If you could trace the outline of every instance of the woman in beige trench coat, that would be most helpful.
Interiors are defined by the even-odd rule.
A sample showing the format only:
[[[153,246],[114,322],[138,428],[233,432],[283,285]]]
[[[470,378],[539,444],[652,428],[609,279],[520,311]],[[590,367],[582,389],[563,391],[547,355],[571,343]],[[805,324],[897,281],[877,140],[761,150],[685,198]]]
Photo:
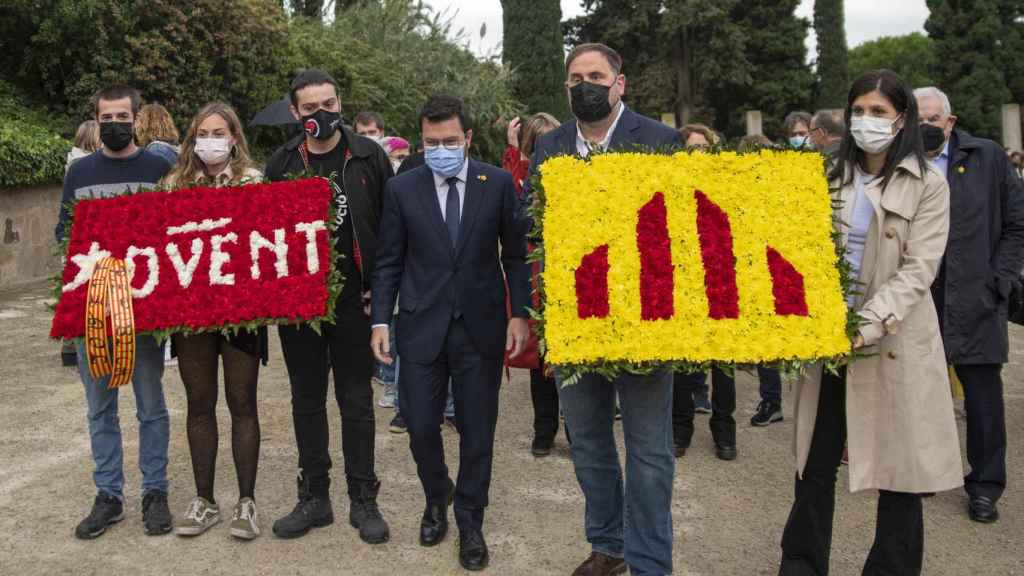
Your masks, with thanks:
[[[928,167],[919,131],[917,105],[909,86],[891,71],[865,73],[851,88],[846,111],[847,132],[831,179],[839,186],[834,192],[842,202],[841,222],[846,255],[859,281],[859,293],[847,303],[863,320],[852,346],[862,355],[833,375],[819,365],[804,372],[796,389],[795,445],[797,464],[796,496],[782,539],[783,554],[780,575],[828,574],[836,479],[844,444],[848,442],[851,491],[879,489],[875,540],[862,574],[910,576],[920,574],[923,557],[923,515],[920,493],[954,489],[962,484],[962,466],[943,348],[930,290],[947,243],[950,195],[945,178]]]

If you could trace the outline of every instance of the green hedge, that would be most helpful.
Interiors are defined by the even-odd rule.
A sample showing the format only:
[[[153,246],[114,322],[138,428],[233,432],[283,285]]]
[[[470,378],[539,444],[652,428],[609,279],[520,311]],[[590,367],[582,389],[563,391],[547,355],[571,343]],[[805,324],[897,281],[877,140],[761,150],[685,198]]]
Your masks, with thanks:
[[[47,126],[47,115],[34,110],[24,104],[7,84],[0,82],[0,189],[60,182],[63,178],[66,156],[72,144]]]

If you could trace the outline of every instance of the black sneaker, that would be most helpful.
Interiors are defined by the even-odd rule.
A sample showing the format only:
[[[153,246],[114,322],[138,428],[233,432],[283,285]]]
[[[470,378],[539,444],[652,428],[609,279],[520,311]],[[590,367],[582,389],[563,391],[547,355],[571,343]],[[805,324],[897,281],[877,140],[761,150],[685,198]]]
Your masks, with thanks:
[[[104,533],[108,527],[124,519],[123,502],[118,498],[100,491],[95,498],[93,506],[88,516],[79,523],[75,531],[75,536],[80,539],[95,539]]]
[[[536,436],[533,440],[531,446],[531,454],[536,457],[543,457],[547,456],[552,452],[553,440],[552,438]]]
[[[389,432],[397,434],[403,434],[407,432],[407,426],[401,414],[396,412],[396,413],[389,425]]]
[[[169,533],[172,529],[172,516],[169,510],[167,502],[167,493],[157,490],[150,490],[144,495],[142,503],[144,529],[146,535],[160,535]]]
[[[380,544],[388,541],[390,536],[390,530],[379,509],[377,502],[377,496],[379,492],[380,482],[361,484],[354,494],[350,495],[350,524],[359,531],[360,538],[365,542],[371,544]]]
[[[783,412],[780,404],[774,402],[762,401],[758,405],[756,413],[751,418],[750,422],[752,426],[764,427],[774,423],[783,421]]]

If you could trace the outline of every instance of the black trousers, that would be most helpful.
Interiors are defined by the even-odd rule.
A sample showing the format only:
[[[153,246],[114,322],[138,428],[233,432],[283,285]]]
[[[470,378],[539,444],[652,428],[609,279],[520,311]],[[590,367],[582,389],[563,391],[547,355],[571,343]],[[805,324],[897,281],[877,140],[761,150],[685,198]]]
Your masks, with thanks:
[[[446,402],[448,381],[451,377],[457,428],[459,432],[459,467],[454,505],[457,524],[461,530],[482,528],[492,472],[493,447],[499,400],[499,392],[503,359],[479,354],[461,319],[452,319],[439,358],[429,364],[420,364],[403,357],[399,377],[402,414],[407,424],[411,451],[417,466],[417,470],[428,504],[447,501],[449,473],[446,463],[440,427]]]
[[[371,382],[374,360],[369,343],[370,325],[358,298],[337,304],[335,324],[323,324],[320,335],[306,324],[279,326],[279,334],[292,391],[292,410],[301,472],[304,478],[308,478],[314,491],[325,496],[329,482],[329,471],[332,465],[329,453],[329,430],[326,407],[329,371],[333,371],[335,396],[341,413],[342,451],[349,494],[356,493],[358,485],[377,482],[374,466],[375,423]]]
[[[845,368],[838,377],[827,372],[823,375],[816,420],[809,454],[802,477],[797,476],[795,484],[795,499],[782,538],[783,557],[779,574],[785,576],[828,575],[835,501],[835,484],[846,439],[845,396]],[[880,576],[912,576],[921,574],[923,555],[923,513],[921,495],[886,491],[879,492],[875,539],[863,570],[863,575]]]
[[[713,439],[716,444],[736,446],[736,423],[733,415],[736,405],[735,379],[719,369],[715,367],[712,371],[711,397],[712,413],[709,423]],[[677,371],[674,375],[673,404],[673,437],[675,445],[689,447],[694,431],[694,407],[693,394],[705,384],[707,372],[686,373]]]
[[[971,471],[965,478],[965,490],[972,497],[985,496],[996,502],[1001,497],[1007,481],[1006,463],[1007,441],[1003,389],[1001,375],[1002,365],[998,364],[983,365],[954,365],[955,370],[964,388],[967,431],[966,448]]]
[[[559,428],[559,398],[557,385],[554,376],[545,376],[545,366],[542,359],[539,368],[530,370],[530,386],[531,396],[534,412],[534,437],[552,440],[556,435]]]

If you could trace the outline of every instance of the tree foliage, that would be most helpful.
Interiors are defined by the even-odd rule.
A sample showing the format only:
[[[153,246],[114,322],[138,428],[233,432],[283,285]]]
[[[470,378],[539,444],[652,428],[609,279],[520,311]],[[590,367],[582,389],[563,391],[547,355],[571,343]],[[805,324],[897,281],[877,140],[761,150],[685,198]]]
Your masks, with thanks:
[[[712,87],[710,98],[718,110],[715,121],[715,128],[730,136],[745,135],[745,110],[761,110],[763,117],[763,131],[770,136],[782,135],[782,124],[787,113],[810,106],[814,77],[807,63],[807,52],[805,41],[810,24],[807,20],[794,15],[800,0],[747,0],[734,6],[731,16],[743,32],[745,40],[745,56],[750,68],[749,81],[745,83],[721,82]]]
[[[1022,11],[1018,2],[1003,0],[977,0],[969,3],[956,0],[927,0],[931,13],[924,27],[934,41],[936,58],[933,73],[940,86],[950,97],[952,105],[961,125],[979,136],[998,139],[1001,132],[1001,106],[1011,101],[1012,96],[1007,76],[1009,59],[1020,60],[1020,54],[1007,54],[1005,41],[1018,42],[1021,24],[1016,21]],[[1019,78],[1012,78],[1015,87],[1019,87]]]
[[[894,71],[914,87],[934,86],[932,71],[936,64],[935,49],[932,39],[918,32],[915,32],[904,36],[884,37],[864,43],[850,50],[849,57],[849,69],[851,81],[871,70],[886,68]]]
[[[32,109],[7,83],[0,81],[0,188],[59,182],[63,174],[66,154],[72,145],[48,126],[47,116]]]
[[[495,162],[499,161],[505,144],[505,123],[523,109],[512,93],[511,75],[499,62],[478,60],[452,31],[451,22],[416,1],[400,0],[381,4],[369,3],[343,11],[333,22],[326,24],[305,20],[292,22],[286,69],[316,67],[328,71],[338,81],[343,111],[350,120],[360,110],[373,110],[382,114],[389,132],[416,139],[419,135],[418,110],[429,96],[438,93],[448,93],[464,98],[475,123],[473,145],[476,156]]]
[[[138,87],[145,100],[166,105],[182,129],[200,107],[211,100],[223,100],[235,106],[244,123],[266,105],[283,97],[296,70],[319,66],[337,76],[345,109],[350,115],[361,109],[377,109],[398,133],[413,138],[419,131],[416,120],[419,108],[431,93],[444,91],[465,97],[477,119],[474,142],[478,154],[494,162],[500,157],[504,128],[499,124],[522,110],[511,91],[511,76],[498,62],[478,60],[452,31],[450,22],[417,0],[349,1],[330,23],[296,14],[289,18],[280,2],[261,0],[9,0],[0,6],[0,79],[12,83],[22,95],[46,108],[47,132],[71,134],[80,121],[92,116],[90,98],[99,87],[119,81]],[[261,149],[279,145],[282,134],[265,132],[260,139]]]
[[[281,94],[287,78],[281,66],[287,46],[288,24],[277,4],[258,0],[13,0],[17,14],[15,36],[2,50],[5,77],[36,98],[71,118],[66,131],[92,114],[90,99],[97,88],[120,81],[140,88],[146,100],[165,104],[179,125],[184,125],[202,104],[216,99],[232,103],[245,118]]]
[[[503,62],[514,71],[515,95],[526,107],[528,113],[547,112],[564,119],[569,113],[564,89],[565,73],[563,48],[564,40],[561,24],[561,10],[559,0],[502,0],[503,16]]]
[[[832,109],[845,107],[850,84],[848,69],[848,53],[845,30],[844,0],[815,0],[814,9],[814,27],[817,39],[817,70],[818,82],[816,92],[816,106],[820,109]]]

